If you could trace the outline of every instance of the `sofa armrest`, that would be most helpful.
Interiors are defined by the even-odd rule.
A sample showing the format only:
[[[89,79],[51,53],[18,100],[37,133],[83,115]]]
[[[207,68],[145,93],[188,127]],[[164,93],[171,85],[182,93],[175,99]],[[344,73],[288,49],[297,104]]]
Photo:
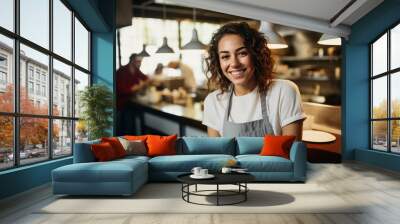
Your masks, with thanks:
[[[290,152],[290,159],[293,163],[294,169],[293,173],[294,173],[293,177],[295,181],[305,181],[306,179],[307,165],[307,149],[305,143],[300,141],[295,141],[292,145]]]
[[[91,150],[91,145],[100,142],[92,141],[91,142],[77,143],[75,143],[74,148],[73,159],[73,163],[78,163],[95,162],[96,160]]]

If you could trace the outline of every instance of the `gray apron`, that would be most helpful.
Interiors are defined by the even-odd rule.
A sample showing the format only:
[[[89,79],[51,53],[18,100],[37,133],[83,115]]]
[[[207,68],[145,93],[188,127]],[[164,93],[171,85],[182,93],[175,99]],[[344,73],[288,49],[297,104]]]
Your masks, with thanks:
[[[222,136],[225,137],[251,136],[262,137],[267,134],[274,135],[273,129],[268,119],[266,103],[266,93],[264,92],[260,93],[261,106],[262,112],[262,119],[243,123],[235,123],[229,121],[229,117],[232,104],[233,88],[231,88],[228,104],[227,110],[225,111]]]

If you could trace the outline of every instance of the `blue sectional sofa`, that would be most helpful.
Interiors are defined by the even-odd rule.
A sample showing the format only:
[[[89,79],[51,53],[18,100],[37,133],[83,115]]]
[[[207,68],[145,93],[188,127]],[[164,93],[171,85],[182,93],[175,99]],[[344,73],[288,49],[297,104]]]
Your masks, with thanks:
[[[84,195],[130,195],[134,193],[148,181],[175,181],[178,175],[189,172],[194,167],[198,166],[209,169],[210,172],[219,172],[222,167],[226,165],[228,160],[236,160],[241,167],[246,169],[256,177],[256,181],[265,182],[285,181],[290,182],[304,182],[306,178],[306,148],[303,142],[293,142],[290,153],[290,159],[272,156],[262,156],[258,155],[263,145],[263,137],[212,138],[208,137],[179,137],[176,145],[177,155],[152,157],[140,156],[129,156],[116,160],[104,162],[96,162],[89,145],[100,142],[94,141],[75,144],[74,163],[56,169],[52,171],[53,194]]]

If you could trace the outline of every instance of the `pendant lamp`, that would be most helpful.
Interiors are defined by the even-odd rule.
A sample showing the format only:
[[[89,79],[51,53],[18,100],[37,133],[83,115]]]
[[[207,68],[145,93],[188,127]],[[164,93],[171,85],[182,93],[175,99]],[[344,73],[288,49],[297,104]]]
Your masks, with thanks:
[[[261,23],[259,31],[263,33],[266,38],[267,38],[268,42],[267,46],[271,49],[280,49],[287,48],[288,46],[285,40],[273,29],[273,25],[269,22],[263,21],[261,21]]]
[[[141,52],[139,53],[138,54],[139,57],[149,57],[150,55],[146,50],[146,44],[143,44],[143,48]]]
[[[323,33],[317,43],[321,45],[331,45],[340,46],[341,44],[341,38],[339,37],[327,34]]]
[[[138,54],[139,57],[149,57],[150,55],[146,50],[146,43],[145,45],[147,38],[148,34],[147,30],[147,26],[145,24],[144,29],[144,37],[142,51],[139,53]],[[144,8],[142,8],[142,18],[145,18],[144,12]]]
[[[173,49],[172,48],[168,46],[167,39],[167,37],[163,37],[163,43],[161,47],[155,52],[158,53],[174,53]]]
[[[175,53],[172,48],[168,46],[168,41],[166,36],[164,32],[164,34],[162,46],[155,52],[158,53]],[[163,6],[163,15],[164,27],[164,31],[165,33],[165,28],[166,12],[166,8],[164,3]]]
[[[187,44],[182,47],[182,50],[202,50],[206,48],[206,45],[201,42],[198,38],[198,34],[196,28],[195,29],[196,19],[196,10],[197,9],[193,8],[193,25],[192,36],[191,41],[187,43]]]

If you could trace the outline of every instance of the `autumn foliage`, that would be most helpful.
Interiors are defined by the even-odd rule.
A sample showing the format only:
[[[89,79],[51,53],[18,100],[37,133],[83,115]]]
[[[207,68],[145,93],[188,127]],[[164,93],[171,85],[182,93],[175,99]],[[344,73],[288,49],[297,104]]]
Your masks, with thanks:
[[[24,149],[26,145],[35,145],[40,144],[44,145],[47,141],[48,137],[48,118],[38,118],[26,117],[22,116],[20,119],[20,148]],[[48,109],[47,104],[34,105],[34,103],[30,100],[25,88],[21,87],[20,90],[20,108],[21,114],[33,114],[48,115]],[[13,148],[13,116],[0,116],[0,148]],[[13,91],[13,86],[9,85],[4,93],[0,93],[0,111],[13,113],[14,102]],[[53,127],[53,138],[57,138],[59,134],[59,128],[55,124]]]
[[[387,105],[387,101],[385,100],[381,101],[379,105],[375,107],[373,107],[373,118],[387,118],[388,116]],[[387,122],[385,121],[376,121],[378,122],[374,122],[373,129],[373,130],[375,137],[379,137],[381,138],[386,136],[387,134]],[[400,101],[396,99],[392,100],[391,109],[391,117],[398,118],[400,117]],[[392,131],[392,141],[395,141],[400,138],[400,125],[399,121],[392,121],[392,127],[391,125]]]

